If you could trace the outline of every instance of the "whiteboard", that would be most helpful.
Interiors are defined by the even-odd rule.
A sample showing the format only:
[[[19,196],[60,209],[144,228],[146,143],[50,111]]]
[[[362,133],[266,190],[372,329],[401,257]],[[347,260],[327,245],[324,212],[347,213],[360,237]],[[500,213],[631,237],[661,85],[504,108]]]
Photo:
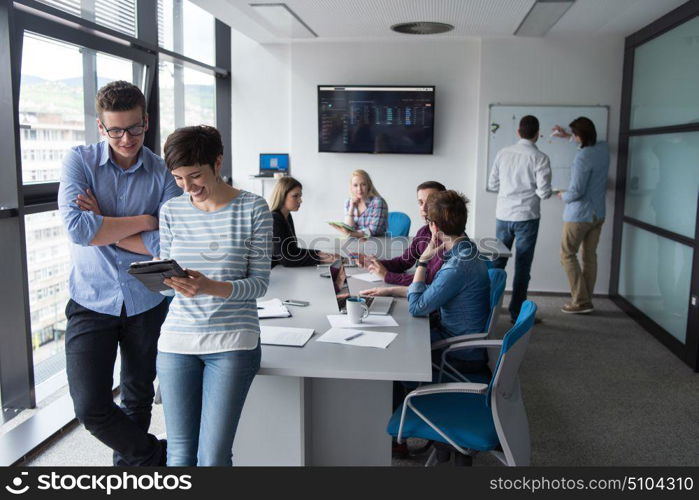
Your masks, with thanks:
[[[553,125],[559,125],[569,131],[568,124],[582,115],[592,120],[596,128],[598,141],[607,141],[607,133],[609,106],[599,106],[519,105],[511,105],[491,104],[488,123],[489,131],[487,176],[488,178],[496,155],[499,150],[515,143],[519,140],[517,133],[520,119],[526,115],[533,115],[540,121],[540,135],[536,144],[538,148],[549,156],[552,169],[552,189],[567,189],[570,179],[570,167],[578,150],[576,143],[563,139],[550,136]]]

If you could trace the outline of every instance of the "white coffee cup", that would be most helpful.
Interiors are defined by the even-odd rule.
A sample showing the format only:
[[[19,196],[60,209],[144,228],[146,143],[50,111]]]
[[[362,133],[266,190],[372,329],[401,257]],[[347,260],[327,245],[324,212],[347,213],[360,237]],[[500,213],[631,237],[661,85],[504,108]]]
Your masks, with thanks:
[[[353,296],[355,297],[347,297],[346,304],[347,314],[349,318],[351,323],[356,324],[361,323],[369,314],[369,309],[366,304],[366,299],[359,297]]]

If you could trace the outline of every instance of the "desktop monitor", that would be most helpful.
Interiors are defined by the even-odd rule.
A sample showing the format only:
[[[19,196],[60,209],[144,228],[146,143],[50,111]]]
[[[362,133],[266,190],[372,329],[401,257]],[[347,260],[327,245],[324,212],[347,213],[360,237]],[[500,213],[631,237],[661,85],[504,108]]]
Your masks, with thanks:
[[[289,170],[289,155],[285,153],[260,153],[259,174],[261,176],[272,177],[276,173],[280,173],[287,174]]]

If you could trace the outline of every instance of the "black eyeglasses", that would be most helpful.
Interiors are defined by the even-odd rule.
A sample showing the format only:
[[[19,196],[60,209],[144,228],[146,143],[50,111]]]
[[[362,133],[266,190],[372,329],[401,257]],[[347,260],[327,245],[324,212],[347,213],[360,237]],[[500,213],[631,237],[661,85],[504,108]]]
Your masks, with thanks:
[[[124,133],[128,132],[129,136],[138,136],[142,135],[145,131],[145,122],[126,128],[122,128],[114,127],[110,129],[106,128],[103,122],[100,121],[105,130],[110,138],[119,138],[123,137]]]

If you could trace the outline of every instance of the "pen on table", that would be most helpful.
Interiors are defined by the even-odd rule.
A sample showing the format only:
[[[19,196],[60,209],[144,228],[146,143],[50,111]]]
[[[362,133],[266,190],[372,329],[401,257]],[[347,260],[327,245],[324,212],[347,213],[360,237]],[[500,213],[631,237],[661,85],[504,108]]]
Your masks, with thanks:
[[[344,339],[345,342],[347,342],[357,338],[365,334],[363,333],[365,332],[359,332],[359,333],[352,335]]]

